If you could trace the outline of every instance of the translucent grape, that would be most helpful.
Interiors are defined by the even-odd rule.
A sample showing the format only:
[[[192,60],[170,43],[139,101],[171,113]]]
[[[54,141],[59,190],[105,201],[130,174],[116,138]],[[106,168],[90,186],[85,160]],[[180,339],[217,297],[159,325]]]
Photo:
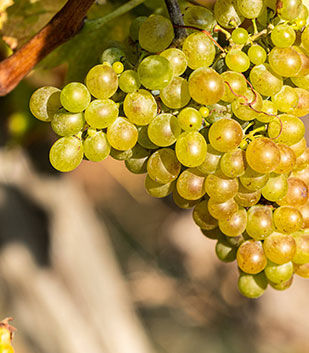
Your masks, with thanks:
[[[137,72],[133,70],[126,70],[120,75],[119,80],[119,87],[122,91],[126,93],[130,93],[134,92],[139,89],[141,84],[140,83]]]
[[[178,192],[176,188],[175,188],[173,192],[173,200],[176,205],[180,208],[187,209],[193,208],[195,205],[199,203],[200,199],[194,200],[188,200],[182,197]]]
[[[288,188],[288,184],[286,176],[282,174],[279,175],[275,174],[271,174],[269,179],[267,183],[262,189],[262,194],[264,198],[270,201],[274,202],[282,198],[287,194]]]
[[[117,104],[113,100],[107,99],[101,100],[93,100],[88,107],[85,112],[85,119],[90,126],[97,129],[103,129],[109,126],[115,121],[118,116],[119,110]]]
[[[224,220],[230,218],[234,213],[238,211],[238,206],[234,199],[233,198],[226,201],[222,203],[219,203],[215,201],[210,198],[208,202],[208,209],[210,214],[215,218],[219,220]]]
[[[162,184],[166,184],[172,181],[177,179],[181,169],[181,163],[177,160],[175,152],[171,149],[167,148],[162,148],[153,153],[150,157],[148,161],[147,166],[148,175],[155,181]]]
[[[112,48],[107,48],[107,49],[103,51],[101,58],[101,63],[107,63],[111,65],[112,65],[116,62],[122,61],[121,60],[124,56],[125,58],[125,53],[122,49],[115,47],[110,47]]]
[[[272,101],[268,100],[263,100],[263,106],[261,110],[263,112],[267,114],[265,114],[261,113],[256,116],[256,120],[257,120],[263,123],[268,123],[272,121],[275,117],[277,114],[277,108],[275,104]]]
[[[215,249],[217,257],[222,261],[227,263],[229,262],[233,262],[236,258],[236,247],[230,244],[226,241],[223,239],[221,239],[217,241]]]
[[[241,273],[238,280],[238,288],[241,294],[246,297],[249,298],[257,298],[264,294],[268,284],[268,282],[264,272],[254,275],[247,274],[245,273]]]
[[[251,191],[257,191],[264,187],[265,186],[269,179],[269,174],[262,174],[257,172],[250,168],[247,168],[244,175],[240,176],[240,180],[243,186],[246,188]]]
[[[143,147],[147,149],[153,150],[158,148],[159,147],[150,141],[148,134],[148,126],[139,126],[138,129],[138,143]]]
[[[302,76],[292,77],[291,79],[294,84],[298,87],[307,90],[309,90],[309,74],[308,74],[304,76]]]
[[[296,34],[293,28],[289,26],[284,24],[285,25],[278,25],[272,30],[271,35],[271,39],[273,43],[276,47],[282,48],[286,48],[292,46],[295,41],[296,37]]]
[[[214,148],[218,151],[223,152],[229,152],[233,150],[238,147],[242,140],[243,134],[242,128],[239,123],[234,120],[230,119],[221,119],[212,124],[209,130],[209,140],[213,148]]]
[[[49,86],[45,86],[47,87],[42,87],[36,90],[31,96],[29,106],[32,114],[39,120],[46,122],[50,122],[55,113],[58,111],[61,106],[60,95],[61,91],[57,88]]]
[[[151,141],[158,146],[162,147],[166,147],[172,145],[177,139],[181,133],[181,129],[178,123],[178,119],[171,114],[165,113],[159,115],[154,119],[150,122],[148,129],[148,135]]]
[[[222,232],[226,235],[232,237],[236,237],[240,235],[245,231],[247,222],[247,215],[246,210],[242,209],[239,209],[238,211],[234,213],[231,217],[225,220],[220,220],[219,223],[219,227]]]
[[[279,232],[284,233],[293,233],[298,231],[302,227],[303,221],[302,215],[301,213],[297,208],[288,206],[282,206],[278,208],[277,208],[274,213],[274,223]]]
[[[112,147],[111,148],[110,155],[113,159],[123,161],[128,159],[131,158],[132,154],[133,154],[132,149],[124,150],[125,151],[118,150]]]
[[[145,16],[139,16],[132,20],[129,30],[130,36],[133,41],[137,41],[138,39],[139,30],[142,23],[146,21],[149,18]]]
[[[277,264],[282,264],[290,262],[293,258],[295,254],[296,250],[296,243],[292,235],[275,232],[269,236],[265,239],[263,245],[264,251],[268,259]]]
[[[308,53],[309,49],[309,26],[307,26],[302,33],[301,37],[301,41],[304,48]]]
[[[294,264],[294,270],[297,275],[304,278],[309,278],[309,263],[307,263],[302,265]]]
[[[107,129],[107,137],[110,144],[115,149],[123,151],[128,150],[135,146],[138,138],[138,132],[135,126],[126,119],[119,116]]]
[[[246,98],[246,100],[242,97],[237,98],[236,100],[232,102],[232,109],[234,114],[240,119],[246,121],[248,121],[256,119],[260,114],[255,111],[261,111],[263,106],[263,100],[260,94],[257,92],[253,93],[251,89],[247,89],[247,90],[244,95]],[[252,108],[247,104],[251,103]]]
[[[296,207],[297,207],[305,205],[308,199],[308,188],[304,181],[298,178],[297,178],[292,177],[288,178],[288,190],[286,196],[276,202],[281,206],[286,205]]]
[[[179,76],[183,74],[186,71],[187,67],[187,59],[183,51],[179,49],[175,48],[169,48],[162,52],[160,55],[166,58],[170,63],[172,67],[174,76]]]
[[[88,106],[90,104],[91,98],[90,94],[86,86],[81,83],[77,82],[73,82],[66,85],[62,90],[60,96],[61,103],[64,108],[69,111],[75,113],[81,112],[85,110]]]
[[[251,191],[247,189],[242,185],[240,183],[238,193],[236,194],[234,198],[238,205],[242,207],[250,207],[256,205],[259,201],[261,197],[261,192],[259,191]]]
[[[234,0],[218,0],[215,2],[214,11],[215,19],[217,20],[220,25],[226,28],[233,28],[238,26],[242,23],[244,18],[243,17],[239,11],[238,7],[237,6],[237,2]]]
[[[169,61],[165,57],[158,55],[152,55],[147,57],[139,64],[138,69],[138,73],[139,79],[143,86],[151,90],[160,90],[166,87],[172,81],[173,75],[173,70],[171,65]]]
[[[197,200],[204,196],[205,192],[204,184],[205,182],[205,176],[196,169],[194,168],[189,168],[182,172],[178,178],[176,185],[179,195],[185,199],[190,200]]]
[[[202,229],[209,230],[215,229],[218,225],[218,221],[210,215],[209,211],[208,210],[208,200],[204,200],[200,202],[194,207],[193,214],[193,219],[196,224]]]
[[[207,151],[205,159],[203,162],[197,169],[204,174],[213,174],[217,171],[218,171],[220,165],[220,161],[222,154],[216,150],[210,145],[208,143],[207,147]]]
[[[204,30],[211,31],[215,25],[216,23],[213,13],[208,9],[204,7],[200,6],[192,6],[185,9],[183,19],[186,26],[193,26]]]
[[[246,273],[251,274],[256,274],[262,271],[265,267],[267,263],[267,260],[263,250],[262,244],[260,241],[248,240],[240,245],[237,252],[237,263],[240,269]]]
[[[88,135],[84,141],[84,153],[88,160],[95,162],[97,162],[101,161],[105,159],[109,156],[111,148],[106,136],[106,134],[102,131],[98,131],[92,130],[90,133],[88,129]]]
[[[232,39],[234,43],[239,44],[245,44],[247,41],[249,37],[247,30],[243,28],[239,27],[240,28],[236,28],[232,33]]]
[[[297,91],[298,97],[298,104],[290,113],[298,117],[302,117],[309,113],[309,91],[308,91],[305,89],[299,88],[295,88],[296,93]]]
[[[293,282],[293,275],[288,281],[282,282],[278,284],[276,283],[272,283],[274,282],[269,281],[269,283],[273,289],[281,291],[283,291],[291,287],[291,286]]]
[[[299,232],[299,233],[294,234],[294,239],[296,243],[296,251],[293,257],[293,262],[296,264],[302,265],[308,263],[309,263],[309,236],[308,234]]]
[[[309,58],[306,52],[302,47],[296,46],[292,46],[292,49],[298,53],[301,59],[301,67],[297,74],[297,77],[303,77],[308,75],[309,73]]]
[[[309,228],[309,206],[308,202],[303,206],[299,207],[298,209],[301,213],[303,221],[302,227],[305,228]]]
[[[220,174],[218,175],[208,175],[205,182],[205,189],[207,193],[212,199],[214,201],[220,203],[224,202],[232,198],[237,194],[238,190],[238,183],[237,179],[230,179]]]
[[[166,49],[170,45],[174,38],[174,31],[172,23],[164,17],[160,15],[151,15],[146,21],[142,22],[139,29],[139,33],[138,38],[140,46],[147,51],[153,53],[160,52]]]
[[[215,104],[223,97],[225,90],[224,82],[220,75],[212,69],[202,67],[192,72],[189,78],[189,91],[192,98],[197,102],[204,105]]]
[[[245,18],[253,19],[259,17],[262,12],[263,8],[263,0],[249,0],[251,1],[245,0],[237,0],[237,5],[240,12]]]
[[[81,131],[83,129],[85,122],[83,113],[72,113],[68,112],[64,109],[60,109],[53,117],[51,122],[51,126],[55,133],[60,136],[65,136],[74,135]]]
[[[306,149],[307,148],[306,139],[303,137],[300,141],[290,146],[290,148],[294,153],[296,158],[303,154],[303,153]]]
[[[297,18],[301,11],[302,7],[302,0],[281,0],[277,2],[277,13],[280,18],[284,20],[289,21],[294,19]]]
[[[274,263],[270,261],[268,261],[266,266],[264,270],[266,276],[271,282],[276,283],[280,283],[288,281],[292,276],[293,274],[293,264],[291,261],[284,264],[279,265]]]
[[[167,196],[172,193],[175,188],[175,181],[165,184],[158,183],[153,180],[147,175],[145,179],[145,188],[148,193],[153,197],[158,198],[163,198]]]
[[[288,112],[290,111],[297,106],[298,102],[298,95],[294,88],[286,85],[284,85],[278,93],[273,96],[272,96],[271,100],[276,106],[279,111],[284,112]]]
[[[279,92],[283,85],[283,80],[280,76],[273,72],[272,68],[267,64],[264,64],[253,67],[250,73],[250,80],[255,90],[261,94],[265,96],[272,96]]]
[[[207,146],[206,142],[204,138],[200,133],[195,131],[185,132],[180,135],[177,139],[175,149],[178,160],[185,166],[190,167],[196,167],[202,164],[206,157],[207,150]]]
[[[260,65],[264,63],[266,61],[267,55],[267,54],[264,48],[258,45],[254,44],[249,49],[247,54],[251,62],[256,65]]]
[[[300,69],[302,64],[300,56],[294,49],[290,48],[281,48],[275,47],[270,52],[268,57],[270,65],[274,72],[281,76],[287,77],[291,77],[296,76]]]
[[[202,124],[202,117],[199,111],[191,107],[187,107],[183,109],[182,109],[178,115],[178,121],[179,125],[183,130],[188,131],[193,131],[198,130],[201,128]]]
[[[88,89],[92,95],[96,98],[101,99],[105,99],[109,98],[114,95],[118,88],[118,79],[117,75],[114,70],[110,67],[106,65],[96,65],[87,74],[85,82]]]
[[[269,236],[273,231],[273,221],[272,212],[270,208],[266,206],[258,205],[250,208],[247,213],[247,226],[246,230],[249,235],[253,238],[257,240],[262,240]]]
[[[67,137],[63,137],[57,140],[52,146],[50,150],[49,157],[51,163],[53,167],[59,171],[64,172],[68,172],[78,167],[81,162],[83,158],[83,145],[81,140],[73,136],[69,136]]]
[[[247,85],[246,80],[242,74],[237,72],[229,71],[225,71],[225,72],[221,74],[221,76],[225,83],[225,92],[222,98],[221,97],[222,100],[227,102],[231,102],[237,99],[237,95],[242,95],[246,92],[247,88]]]
[[[225,62],[228,68],[233,71],[240,72],[244,72],[248,70],[250,66],[250,61],[248,57],[245,53],[238,49],[231,49],[228,53],[225,58]]]
[[[144,148],[138,144],[136,144],[132,149],[132,156],[129,158],[125,160],[125,165],[127,169],[131,172],[135,174],[142,174],[147,172],[147,162],[150,155],[150,151]]]
[[[174,77],[173,79],[167,87],[163,88],[160,92],[160,97],[163,103],[168,107],[174,109],[178,109],[183,107],[187,105],[189,102],[191,98],[189,91],[189,88],[187,80],[181,77]]]
[[[236,178],[244,174],[245,172],[245,152],[239,149],[237,149],[234,151],[225,153],[222,157],[220,161],[220,164],[221,170],[223,174],[230,178]]]
[[[290,146],[300,141],[304,136],[305,132],[305,128],[303,122],[298,118],[292,115],[283,114],[279,116],[279,119],[275,119],[269,124],[267,132],[269,137],[273,139],[277,142],[286,144]]]
[[[152,94],[144,89],[140,89],[138,91],[127,94],[124,101],[123,106],[124,112],[128,119],[133,123],[137,125],[147,125],[156,117],[157,113],[157,104]]]
[[[309,148],[306,148],[306,149],[303,154],[298,157],[297,156],[295,167],[294,169],[296,170],[300,170],[306,168],[309,162]]]

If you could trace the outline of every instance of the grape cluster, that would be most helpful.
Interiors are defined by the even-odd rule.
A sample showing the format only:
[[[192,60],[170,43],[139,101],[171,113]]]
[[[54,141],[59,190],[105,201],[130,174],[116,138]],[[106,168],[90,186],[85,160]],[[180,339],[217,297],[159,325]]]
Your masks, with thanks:
[[[50,149],[50,161],[54,168],[63,172],[71,171],[85,159],[99,162],[110,156],[125,162],[125,166],[134,174],[146,173],[145,188],[152,197],[162,198],[172,194],[176,205],[185,209],[193,208],[193,218],[205,236],[216,240],[216,254],[224,263],[236,260],[240,271],[238,286],[243,295],[254,299],[262,295],[268,284],[279,291],[291,286],[294,273],[309,279],[309,149],[304,138],[305,130],[303,122],[299,118],[309,113],[309,41],[308,10],[301,0],[217,0],[213,12],[200,6],[191,6],[185,10],[183,18],[188,34],[186,38],[174,40],[174,27],[170,20],[160,15],[135,18],[130,28],[131,41],[136,47],[139,56],[134,60],[121,49],[113,47],[103,51],[101,64],[95,66],[88,72],[84,84],[77,82],[70,83],[61,90],[53,87],[42,87],[33,93],[29,107],[36,118],[51,123],[52,130],[60,137]]]
[[[9,322],[7,321],[11,320],[11,317],[0,322],[0,353],[13,353],[15,352],[13,347],[12,346],[11,342],[13,337],[13,331],[16,329],[7,323]]]

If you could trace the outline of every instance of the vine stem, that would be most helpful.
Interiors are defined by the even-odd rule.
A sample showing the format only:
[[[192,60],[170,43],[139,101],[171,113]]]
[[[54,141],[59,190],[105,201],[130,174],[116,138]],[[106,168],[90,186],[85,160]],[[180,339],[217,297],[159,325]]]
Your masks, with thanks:
[[[183,39],[187,36],[187,34],[183,20],[183,19],[178,0],[165,0],[165,3],[171,20],[174,27],[175,37],[174,41],[177,41]]]

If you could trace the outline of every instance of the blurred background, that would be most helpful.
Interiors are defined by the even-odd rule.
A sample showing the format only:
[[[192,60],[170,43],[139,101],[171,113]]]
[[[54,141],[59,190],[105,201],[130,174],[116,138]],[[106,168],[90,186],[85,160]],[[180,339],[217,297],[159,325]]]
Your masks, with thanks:
[[[122,163],[109,158],[101,163],[84,162],[73,173],[61,174],[54,171],[48,162],[48,150],[56,138],[49,126],[34,119],[29,112],[28,101],[33,91],[40,86],[53,85],[61,88],[66,81],[81,80],[90,66],[99,62],[100,55],[105,48],[117,42],[126,42],[130,20],[136,16],[166,11],[162,0],[146,0],[144,4],[85,39],[81,34],[55,51],[10,94],[0,100],[0,317],[14,316],[13,325],[18,328],[13,344],[17,353],[189,353],[204,352],[227,353],[270,353],[304,353],[309,351],[309,281],[296,277],[292,287],[285,292],[277,292],[271,288],[259,300],[249,300],[242,297],[237,290],[237,269],[235,264],[222,264],[216,257],[214,249],[215,242],[204,237],[192,220],[191,211],[178,210],[170,198],[159,200],[151,198],[144,189],[144,176],[131,175]],[[38,31],[64,4],[65,0],[1,0],[0,5],[0,18],[1,34],[0,54],[3,59]],[[98,1],[89,14],[89,18],[102,16],[126,2],[120,1]],[[211,1],[202,1],[204,5],[211,6]]]

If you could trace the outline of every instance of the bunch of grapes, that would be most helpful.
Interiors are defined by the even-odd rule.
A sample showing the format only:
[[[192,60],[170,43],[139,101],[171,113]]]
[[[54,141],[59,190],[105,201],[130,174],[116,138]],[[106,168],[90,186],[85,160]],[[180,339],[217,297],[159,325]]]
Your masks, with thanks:
[[[15,352],[13,347],[12,347],[11,343],[13,336],[13,332],[16,329],[7,323],[12,319],[8,318],[0,322],[0,353],[13,353]]]
[[[238,286],[243,295],[254,299],[262,295],[268,284],[279,291],[289,288],[295,274],[309,279],[309,150],[304,139],[305,129],[300,118],[309,113],[309,41],[308,10],[301,0],[217,0],[213,12],[201,6],[190,6],[183,12],[184,26],[174,26],[169,19],[159,15],[135,18],[129,30],[138,54],[134,60],[120,48],[108,48],[103,52],[101,64],[95,66],[86,74],[85,83],[71,82],[61,90],[53,87],[42,87],[33,94],[29,105],[35,118],[48,122],[59,138],[50,149],[50,161],[54,168],[63,172],[71,171],[85,159],[98,162],[110,156],[125,162],[125,166],[134,174],[146,173],[145,188],[152,197],[162,198],[172,194],[175,204],[184,209],[193,208],[193,218],[205,236],[216,240],[216,254],[224,263],[236,260],[240,272]],[[185,27],[187,37],[175,40],[174,27]]]

